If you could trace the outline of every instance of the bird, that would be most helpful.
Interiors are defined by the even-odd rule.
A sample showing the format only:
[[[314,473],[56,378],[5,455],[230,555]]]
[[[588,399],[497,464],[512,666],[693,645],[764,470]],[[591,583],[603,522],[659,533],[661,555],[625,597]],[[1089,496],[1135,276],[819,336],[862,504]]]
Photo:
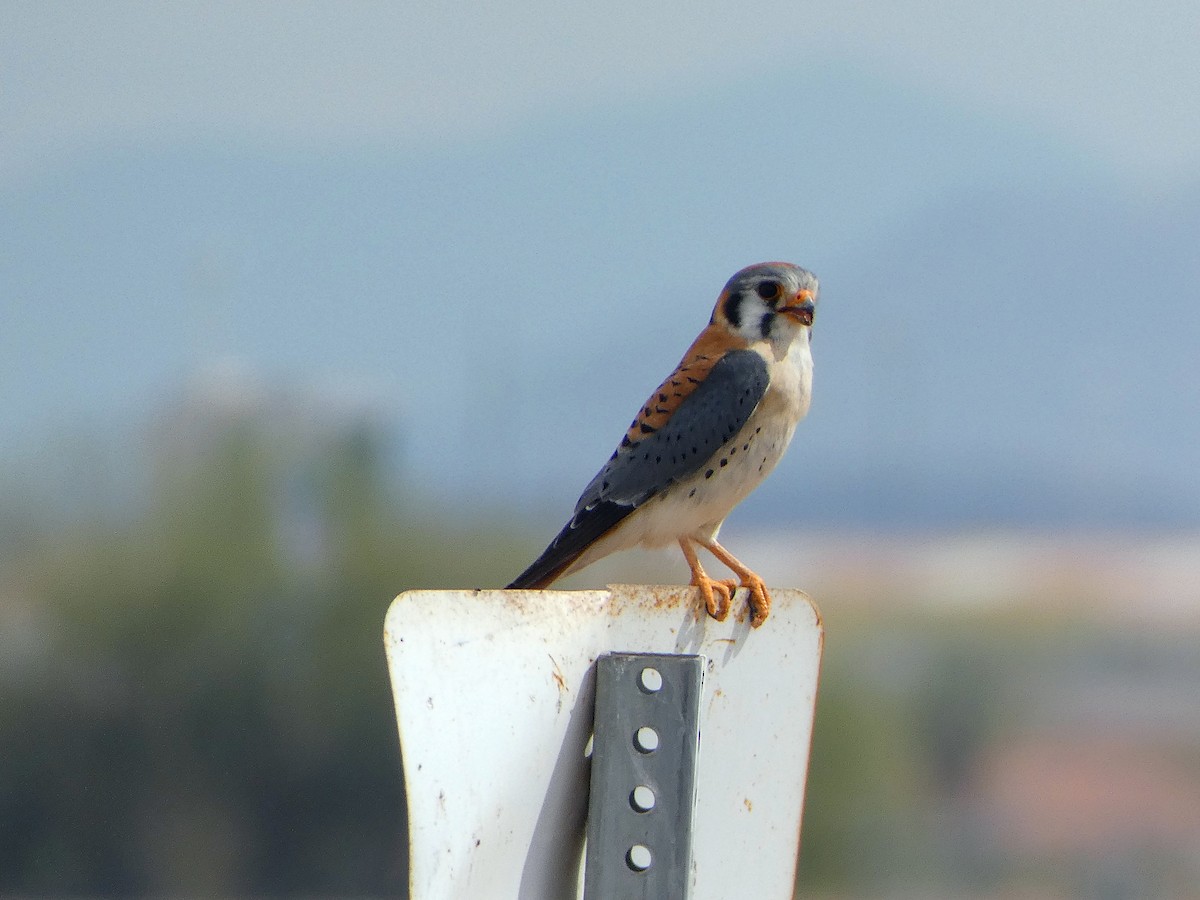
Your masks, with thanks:
[[[678,543],[691,571],[691,578],[709,615],[721,622],[728,616],[737,587],[745,587],[751,625],[759,628],[770,614],[771,596],[764,581],[716,540],[725,517],[776,467],[811,404],[813,362],[810,345],[819,286],[814,274],[789,262],[767,262],[749,266],[735,273],[721,290],[709,320],[677,366],[641,407],[613,454],[581,493],[570,519],[542,553],[507,589],[542,589],[608,555],[639,545],[652,548]],[[737,580],[711,578],[701,563],[696,549],[706,549],[737,576]]]

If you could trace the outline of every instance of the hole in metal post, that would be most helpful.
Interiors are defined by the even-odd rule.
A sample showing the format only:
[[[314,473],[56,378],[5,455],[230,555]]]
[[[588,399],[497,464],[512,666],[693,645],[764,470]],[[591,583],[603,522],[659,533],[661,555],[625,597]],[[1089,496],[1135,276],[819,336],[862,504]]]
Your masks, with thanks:
[[[650,868],[652,864],[652,856],[650,850],[646,846],[639,844],[635,844],[627,851],[626,858],[626,862],[630,869],[636,872],[643,872]]]
[[[656,693],[662,689],[663,681],[661,673],[656,669],[652,667],[646,667],[641,670],[639,677],[639,688],[646,693]]]
[[[645,785],[639,785],[631,792],[630,799],[630,805],[636,812],[643,813],[647,812],[653,809],[656,803],[656,798],[652,789]]]
[[[651,753],[658,749],[659,743],[659,735],[651,726],[642,726],[634,735],[634,744],[637,750],[643,753]]]

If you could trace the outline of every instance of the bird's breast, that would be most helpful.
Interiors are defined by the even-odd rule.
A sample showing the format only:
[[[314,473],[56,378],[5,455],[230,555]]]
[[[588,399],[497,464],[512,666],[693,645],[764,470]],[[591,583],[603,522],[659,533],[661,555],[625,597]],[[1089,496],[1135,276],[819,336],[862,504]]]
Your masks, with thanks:
[[[798,423],[808,410],[811,396],[812,370],[811,356],[806,351],[768,360],[770,383],[760,402],[738,433],[725,443],[694,473],[670,486],[643,506],[624,523],[614,544],[624,548],[640,544],[652,547],[667,545],[684,535],[704,532],[711,535],[733,508],[750,494],[774,468],[788,447]]]
[[[804,339],[793,346],[790,351],[780,358],[768,358],[769,387],[755,413],[765,412],[770,415],[778,415],[789,419],[793,428],[808,412],[811,401],[813,363],[808,341]]]
[[[740,431],[714,454],[694,474],[674,484],[639,510],[632,542],[652,546],[666,545],[683,535],[714,531],[733,508],[750,494],[776,466],[790,442],[798,422],[808,407],[810,379],[796,373],[773,384]]]

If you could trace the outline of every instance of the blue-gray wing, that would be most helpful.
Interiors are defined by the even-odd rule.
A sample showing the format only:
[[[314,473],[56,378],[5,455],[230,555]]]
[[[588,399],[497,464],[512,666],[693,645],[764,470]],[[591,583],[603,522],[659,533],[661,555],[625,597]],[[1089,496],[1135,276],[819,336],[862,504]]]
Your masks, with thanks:
[[[681,400],[678,407],[657,430],[642,421],[634,432],[646,435],[635,441],[627,438],[582,493],[572,518],[537,559],[507,587],[542,589],[553,583],[589,546],[617,526],[640,505],[678,481],[696,472],[724,445],[740,431],[765,393],[769,380],[766,364],[760,355],[747,349],[728,353],[711,367],[706,378]]]
[[[671,417],[659,429],[632,443],[622,445],[582,493],[576,506],[576,516],[605,501],[636,508],[661,491],[699,470],[717,451],[740,431],[765,393],[769,380],[766,362],[760,354],[751,350],[736,350],[725,355],[712,368],[703,382],[684,399]]]

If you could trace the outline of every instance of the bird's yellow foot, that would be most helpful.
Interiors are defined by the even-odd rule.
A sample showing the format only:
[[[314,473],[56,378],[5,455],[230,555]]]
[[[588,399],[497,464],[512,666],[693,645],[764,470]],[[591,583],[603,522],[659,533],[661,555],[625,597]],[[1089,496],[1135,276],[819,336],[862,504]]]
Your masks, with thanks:
[[[741,584],[748,589],[747,603],[750,614],[750,622],[753,627],[757,628],[765,622],[769,615],[772,603],[769,592],[763,580],[753,573],[749,571],[743,578]]]
[[[717,580],[702,574],[693,573],[691,584],[699,589],[709,615],[718,621],[724,621],[729,614],[732,599],[738,585],[734,580]]]

